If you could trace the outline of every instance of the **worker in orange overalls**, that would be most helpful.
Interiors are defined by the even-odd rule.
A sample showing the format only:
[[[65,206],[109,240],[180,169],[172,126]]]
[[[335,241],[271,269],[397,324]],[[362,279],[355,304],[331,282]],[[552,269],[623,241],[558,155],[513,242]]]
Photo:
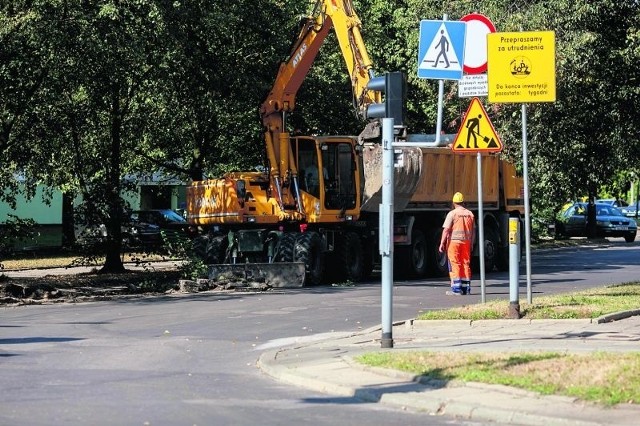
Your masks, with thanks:
[[[475,237],[475,221],[473,213],[464,207],[464,198],[462,193],[456,192],[452,199],[454,208],[447,215],[443,225],[443,231],[439,249],[441,253],[447,251],[449,266],[449,270],[451,281],[451,290],[446,294],[455,295],[465,295],[471,293],[471,255]]]

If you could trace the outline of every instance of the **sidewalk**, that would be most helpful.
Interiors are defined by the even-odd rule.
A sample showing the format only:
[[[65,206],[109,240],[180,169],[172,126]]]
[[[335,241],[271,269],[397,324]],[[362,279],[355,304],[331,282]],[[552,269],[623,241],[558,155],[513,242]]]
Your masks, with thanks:
[[[419,350],[432,351],[469,351],[488,352],[553,351],[575,353],[602,351],[640,351],[640,318],[637,311],[617,314],[617,321],[599,323],[591,320],[500,320],[406,321],[393,326],[394,349],[380,349],[381,329],[374,328],[358,333],[330,333],[321,340],[302,342],[290,346],[267,350],[260,357],[258,363],[263,372],[280,381],[332,395],[350,397],[365,401],[382,403],[431,415],[446,415],[475,421],[522,425],[636,425],[640,416],[640,406],[624,404],[613,408],[600,407],[568,397],[546,396],[505,386],[473,383],[421,383],[419,378],[409,374],[364,366],[355,362],[353,358],[366,352]]]

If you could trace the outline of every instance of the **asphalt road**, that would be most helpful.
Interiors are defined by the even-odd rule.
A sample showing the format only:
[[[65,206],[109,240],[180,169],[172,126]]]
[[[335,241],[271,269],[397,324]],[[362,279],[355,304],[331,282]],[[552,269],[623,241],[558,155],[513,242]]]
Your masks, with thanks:
[[[350,398],[341,398],[283,385],[265,376],[255,365],[262,350],[296,342],[322,338],[322,333],[361,330],[381,323],[380,283],[375,281],[352,287],[322,287],[259,293],[207,293],[79,304],[32,306],[2,308],[0,323],[0,425],[90,424],[95,425],[286,425],[299,423],[319,425],[373,425],[474,424],[463,421],[392,409]],[[532,258],[533,296],[637,280],[640,275],[640,243],[626,244],[621,239],[606,246],[534,252]],[[478,281],[474,281],[474,295],[467,297],[446,297],[447,279],[396,283],[393,294],[393,318],[399,320],[414,318],[420,311],[479,302]],[[500,298],[508,302],[508,273],[487,274],[487,299]],[[521,275],[521,298],[526,297],[525,279]]]

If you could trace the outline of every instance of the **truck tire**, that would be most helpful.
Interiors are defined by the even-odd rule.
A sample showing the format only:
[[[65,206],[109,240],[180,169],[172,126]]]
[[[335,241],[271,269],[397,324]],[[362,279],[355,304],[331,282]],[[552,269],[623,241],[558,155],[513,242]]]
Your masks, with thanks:
[[[497,270],[502,272],[509,271],[510,257],[510,248],[509,244],[504,245],[509,241],[505,241],[498,246],[498,252],[496,260],[496,266]]]
[[[374,251],[377,247],[371,241],[365,241],[361,242],[362,246],[363,254],[363,264],[362,281],[367,280],[371,278],[374,268],[374,260],[375,256]]]
[[[509,258],[510,260],[509,246],[504,247],[499,247],[498,251],[498,255],[496,261],[496,266],[498,270],[503,272],[509,270]]]
[[[322,238],[317,232],[306,232],[299,235],[295,242],[294,255],[293,262],[300,262],[304,263],[306,272],[304,285],[314,286],[320,284],[324,276],[324,250]]]
[[[288,232],[283,234],[280,238],[276,247],[276,253],[274,257],[274,262],[293,262],[294,256],[294,249],[296,240],[299,234],[292,232]]]
[[[359,235],[354,232],[348,232],[340,241],[338,248],[337,259],[340,271],[339,279],[352,282],[358,282],[362,280],[364,273],[364,258],[362,244]]]
[[[496,265],[499,253],[499,235],[498,231],[494,226],[490,225],[486,227],[484,246],[484,254],[485,272],[487,273],[492,272]]]
[[[442,234],[442,228],[435,228],[430,233],[430,237],[428,241],[427,254],[428,266],[431,277],[445,277],[449,275],[449,271],[448,260],[446,252],[442,253],[439,252],[439,247]]]
[[[424,234],[421,230],[413,229],[411,239],[411,244],[408,246],[399,247],[397,251],[396,258],[397,267],[399,268],[398,275],[404,278],[419,278],[425,276],[428,269],[428,246],[426,238]]]

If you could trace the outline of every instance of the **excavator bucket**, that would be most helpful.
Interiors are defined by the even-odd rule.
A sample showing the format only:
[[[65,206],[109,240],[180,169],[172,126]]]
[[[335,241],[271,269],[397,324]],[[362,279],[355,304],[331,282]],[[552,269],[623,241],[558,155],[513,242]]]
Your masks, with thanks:
[[[277,262],[275,263],[251,263],[229,264],[216,264],[208,265],[209,269],[208,279],[218,283],[223,282],[233,283],[239,287],[262,288],[266,287],[283,288],[299,288],[304,286],[305,276],[305,265],[301,262]]]
[[[421,176],[423,155],[419,147],[404,147],[400,149],[395,149],[396,155],[400,160],[394,167],[394,211],[401,211],[405,208],[415,191]],[[377,212],[382,199],[382,158],[383,148],[380,144],[371,145],[365,144],[363,151],[363,165],[365,182],[362,211]]]

